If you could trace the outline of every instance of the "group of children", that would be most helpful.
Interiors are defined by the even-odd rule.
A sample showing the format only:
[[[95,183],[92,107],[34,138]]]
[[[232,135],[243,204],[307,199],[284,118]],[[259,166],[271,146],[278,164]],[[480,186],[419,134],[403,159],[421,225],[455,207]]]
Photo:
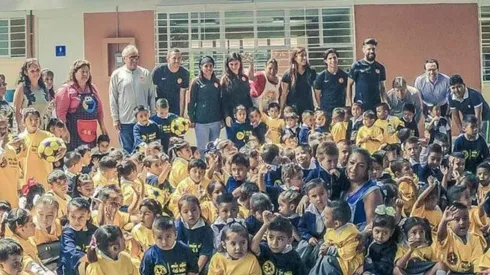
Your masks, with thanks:
[[[383,102],[373,111],[363,111],[362,104],[356,103],[350,108],[336,108],[331,116],[321,111],[305,111],[300,117],[288,106],[280,119],[280,105],[271,102],[265,114],[260,107],[247,110],[242,106],[236,107],[231,139],[209,142],[203,155],[183,139],[163,130],[175,115],[168,113],[168,102],[162,99],[157,102],[158,112],[152,120],[146,107],[136,108],[135,150],[129,153],[110,147],[109,136],[99,136],[96,149],[82,146],[68,152],[59,150],[56,163],[49,163],[37,155],[37,148],[43,139],[51,136],[64,137],[64,125],[59,122],[49,124],[46,132],[40,129],[40,114],[31,108],[23,111],[24,132],[13,138],[8,132],[8,118],[0,115],[0,137],[1,151],[0,178],[4,179],[0,205],[2,221],[0,245],[0,274],[205,274],[295,275],[300,274],[470,274],[490,269],[490,253],[487,249],[490,208],[488,193],[490,189],[490,164],[488,147],[478,130],[479,123],[473,115],[464,119],[464,133],[456,139],[452,148],[448,124],[437,106],[431,108],[426,125],[426,141],[418,138],[414,107],[407,103],[402,119],[389,115],[389,106]],[[365,197],[347,200],[352,171],[363,170],[369,185],[383,196],[379,205],[370,205]],[[361,221],[357,215],[359,204],[370,214],[368,220]],[[18,178],[25,179],[19,187]]]

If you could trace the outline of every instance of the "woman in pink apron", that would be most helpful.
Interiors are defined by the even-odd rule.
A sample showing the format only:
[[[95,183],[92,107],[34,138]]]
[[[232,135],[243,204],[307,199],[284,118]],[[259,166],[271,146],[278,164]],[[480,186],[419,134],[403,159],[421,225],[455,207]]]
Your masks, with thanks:
[[[278,63],[276,59],[272,58],[267,61],[265,70],[262,72],[257,72],[255,73],[252,65],[249,73],[249,77],[251,82],[250,87],[251,87],[250,92],[255,107],[259,108],[260,104],[261,100],[264,110],[261,111],[267,112],[267,109],[270,103],[274,102],[279,103],[279,94],[280,80],[277,75],[278,71]]]
[[[103,107],[96,88],[91,82],[90,63],[85,60],[76,60],[72,66],[69,75],[70,79],[67,83],[60,87],[55,96],[55,102],[57,117],[66,124],[70,137],[69,151],[81,145],[87,145],[95,148],[97,136],[97,125],[99,124],[102,134],[107,134],[103,119]]]

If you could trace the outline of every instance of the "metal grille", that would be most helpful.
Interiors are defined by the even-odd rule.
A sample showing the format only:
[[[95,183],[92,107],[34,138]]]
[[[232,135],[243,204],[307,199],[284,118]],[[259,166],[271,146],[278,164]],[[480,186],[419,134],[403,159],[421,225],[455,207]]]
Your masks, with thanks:
[[[26,22],[25,18],[12,18],[10,19],[0,19],[0,57],[26,57]]]

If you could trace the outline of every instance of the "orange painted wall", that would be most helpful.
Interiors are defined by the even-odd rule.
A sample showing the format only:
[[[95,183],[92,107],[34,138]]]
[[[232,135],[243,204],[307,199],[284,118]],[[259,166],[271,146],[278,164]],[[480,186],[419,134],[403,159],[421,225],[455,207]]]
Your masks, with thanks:
[[[363,54],[361,49],[363,40],[369,37],[374,37],[379,41],[377,57],[378,61],[384,64],[387,70],[387,86],[391,87],[392,79],[399,75],[406,77],[407,81],[412,85],[416,77],[422,73],[424,61],[428,58],[439,59],[441,72],[449,75],[457,73],[461,74],[467,85],[481,90],[481,80],[479,34],[478,9],[477,4],[421,4],[419,5],[363,5],[355,6],[355,24],[357,51],[357,59],[363,58]]]
[[[97,87],[104,105],[105,117],[105,123],[112,141],[113,146],[118,144],[118,136],[117,132],[113,127],[110,115],[108,89],[110,75],[104,75],[104,66],[108,66],[109,61],[103,60],[103,39],[116,37],[116,12],[111,13],[88,13],[84,14],[84,42],[85,58],[91,62],[91,70],[93,81]],[[155,63],[154,34],[154,11],[143,11],[139,12],[119,12],[119,37],[134,37],[140,54],[140,65],[152,71]]]

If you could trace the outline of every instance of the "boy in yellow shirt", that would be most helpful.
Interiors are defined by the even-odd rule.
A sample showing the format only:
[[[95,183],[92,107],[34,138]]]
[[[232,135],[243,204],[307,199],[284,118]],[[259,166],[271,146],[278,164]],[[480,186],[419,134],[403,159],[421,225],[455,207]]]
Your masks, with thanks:
[[[262,119],[268,128],[266,135],[266,139],[269,139],[272,143],[277,145],[281,143],[281,136],[282,130],[285,126],[284,120],[279,118],[280,110],[280,106],[277,102],[273,102],[269,104],[267,114],[262,113]],[[263,109],[261,105],[258,109],[262,112]]]
[[[346,134],[347,136],[347,126],[348,122],[345,122],[345,116],[346,114],[344,109],[342,108],[336,108],[333,110],[332,117],[332,125],[331,132],[334,142],[337,143],[341,140],[347,139]]]
[[[469,213],[468,209],[465,205],[455,201],[450,207],[445,210],[441,221],[438,228],[437,237],[437,241],[435,245],[435,251],[438,251],[440,259],[449,267],[450,271],[464,273],[472,273],[476,271],[479,265],[479,261],[483,254],[483,248],[481,240],[479,236],[468,232],[469,228]]]
[[[363,264],[364,258],[363,253],[359,253],[357,248],[359,244],[359,239],[360,233],[354,224],[350,223],[351,217],[351,209],[347,201],[335,201],[329,202],[322,214],[324,218],[324,222],[327,229],[324,238],[324,243],[320,249],[320,254],[327,256],[320,259],[323,270],[332,270],[326,274],[334,273],[335,274],[353,274]]]
[[[93,180],[95,188],[102,187],[112,184],[118,184],[117,173],[117,162],[114,158],[109,156],[104,156],[99,162],[99,167],[97,173],[93,176]]]
[[[189,173],[189,176],[181,182],[178,185],[174,192],[171,196],[168,208],[174,215],[174,217],[179,217],[178,202],[181,197],[186,194],[196,196],[201,202],[207,198],[206,188],[210,181],[205,177],[206,169],[206,163],[201,159],[192,159],[189,163],[188,169]]]
[[[53,169],[53,164],[40,158],[37,152],[39,144],[46,138],[54,136],[50,133],[39,129],[40,121],[40,113],[36,110],[32,108],[23,109],[23,121],[25,128],[23,132],[19,134],[19,139],[23,140],[24,144],[24,149],[18,154],[18,158],[22,160],[22,166],[24,174],[24,180],[27,180],[31,178],[42,184],[46,191],[47,190],[51,189],[47,183],[47,177]],[[66,149],[60,150],[56,158],[56,161],[62,158],[66,151]]]
[[[17,159],[16,148],[21,143],[9,143],[8,123],[8,119],[4,116],[0,114],[0,177],[3,181],[2,190],[0,193],[0,200],[4,200],[10,203],[12,208],[18,208],[18,203],[19,199],[18,194],[19,181],[21,174],[20,164]]]
[[[383,143],[384,143],[384,139],[383,132],[379,127],[374,125],[375,121],[375,113],[369,110],[363,113],[363,126],[358,131],[356,141],[356,145],[364,149],[368,150],[370,154],[371,154],[378,150]]]
[[[384,133],[384,142],[389,144],[400,143],[400,141],[397,135],[398,131],[405,127],[404,122],[399,119],[398,117],[389,115],[390,109],[389,105],[386,103],[380,103],[376,108],[377,119],[374,125],[382,129]]]
[[[47,194],[52,195],[57,202],[59,206],[58,211],[58,218],[60,219],[66,215],[68,202],[72,199],[68,194],[68,180],[66,174],[61,170],[53,170],[48,177],[48,183],[51,187]]]

